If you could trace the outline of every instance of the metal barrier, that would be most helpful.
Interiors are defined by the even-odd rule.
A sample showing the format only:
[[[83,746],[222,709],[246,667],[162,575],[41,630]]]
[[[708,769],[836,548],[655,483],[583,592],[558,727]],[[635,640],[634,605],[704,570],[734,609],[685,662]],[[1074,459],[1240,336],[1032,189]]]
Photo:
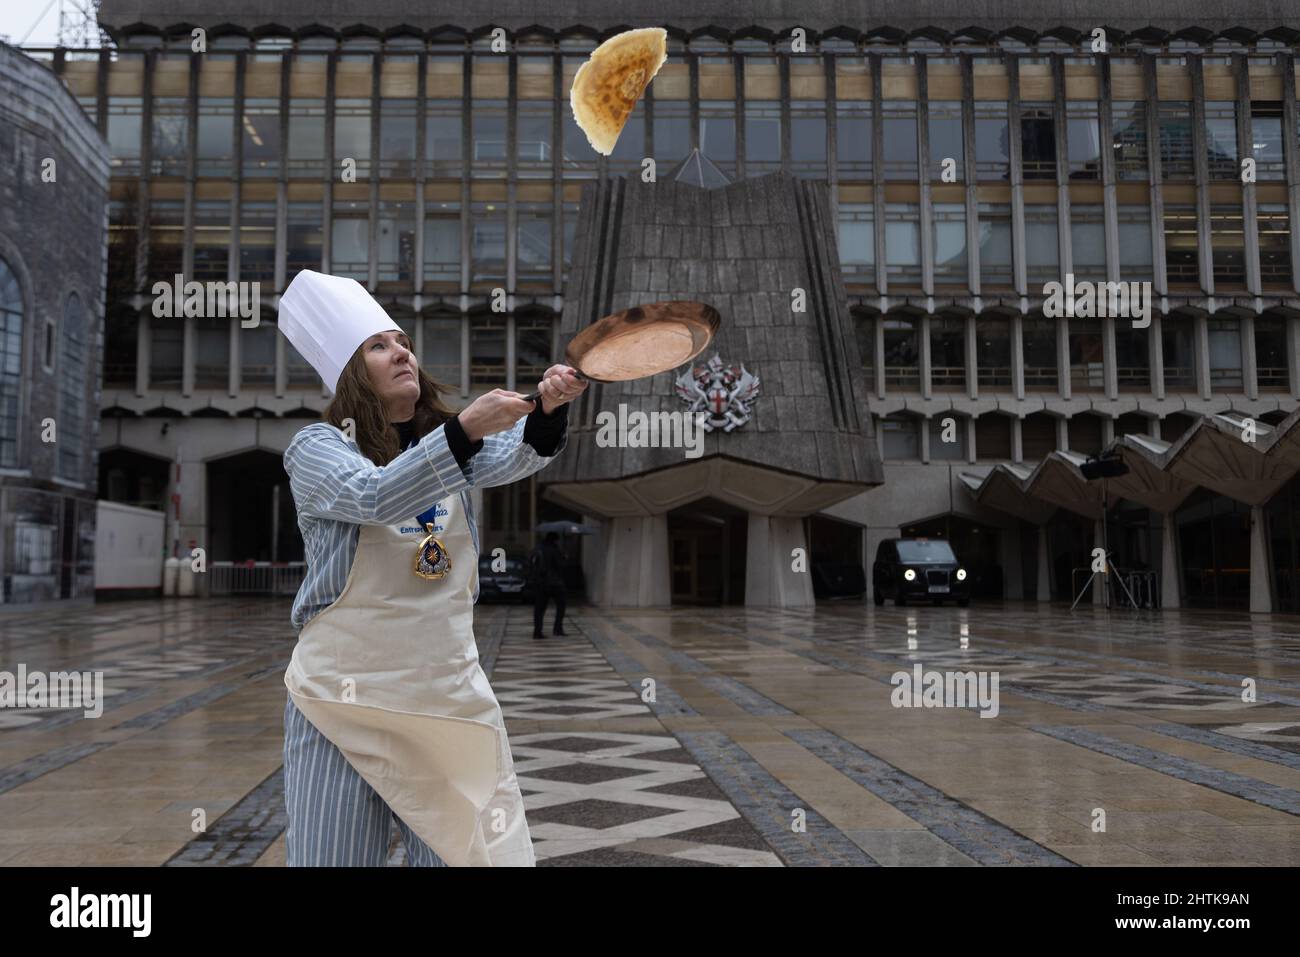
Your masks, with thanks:
[[[306,562],[240,562],[220,561],[211,563],[205,576],[201,576],[201,581],[207,581],[207,596],[222,596],[252,594],[285,595],[292,596],[296,594],[305,576]]]

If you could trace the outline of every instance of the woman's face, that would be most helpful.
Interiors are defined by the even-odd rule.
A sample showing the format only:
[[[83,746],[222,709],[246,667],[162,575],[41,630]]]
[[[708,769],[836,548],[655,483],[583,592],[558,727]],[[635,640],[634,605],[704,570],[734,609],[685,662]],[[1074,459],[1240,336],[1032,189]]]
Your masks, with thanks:
[[[405,333],[392,329],[370,337],[361,345],[372,389],[392,412],[412,411],[420,393],[416,359],[411,349],[411,343]]]

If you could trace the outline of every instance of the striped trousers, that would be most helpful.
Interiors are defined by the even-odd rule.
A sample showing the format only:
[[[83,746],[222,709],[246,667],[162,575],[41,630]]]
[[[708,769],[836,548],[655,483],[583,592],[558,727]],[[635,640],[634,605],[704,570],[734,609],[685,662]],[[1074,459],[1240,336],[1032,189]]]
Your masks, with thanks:
[[[284,748],[284,779],[288,826],[286,834],[286,866],[386,866],[393,819],[397,820],[410,866],[447,866],[445,862],[402,821],[344,757],[341,751],[300,712],[286,693]]]

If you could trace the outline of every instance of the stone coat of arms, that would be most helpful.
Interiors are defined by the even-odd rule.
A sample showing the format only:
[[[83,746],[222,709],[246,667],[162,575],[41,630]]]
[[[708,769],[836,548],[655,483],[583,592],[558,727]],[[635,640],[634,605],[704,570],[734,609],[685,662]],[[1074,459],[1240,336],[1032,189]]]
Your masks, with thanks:
[[[719,428],[729,432],[747,423],[751,417],[753,404],[759,393],[760,379],[746,370],[742,364],[725,366],[716,352],[704,366],[693,366],[677,378],[675,388],[677,395],[689,406],[688,414],[703,413],[702,425],[707,432]]]

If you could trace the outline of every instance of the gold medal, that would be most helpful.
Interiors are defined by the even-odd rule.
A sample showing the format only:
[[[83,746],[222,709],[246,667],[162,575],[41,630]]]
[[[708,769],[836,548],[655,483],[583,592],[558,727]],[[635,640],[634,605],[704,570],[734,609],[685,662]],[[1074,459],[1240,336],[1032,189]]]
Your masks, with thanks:
[[[447,575],[451,568],[450,557],[444,544],[433,535],[433,522],[425,522],[425,528],[428,533],[419,545],[414,565],[414,572],[417,576],[431,580],[441,579]]]

